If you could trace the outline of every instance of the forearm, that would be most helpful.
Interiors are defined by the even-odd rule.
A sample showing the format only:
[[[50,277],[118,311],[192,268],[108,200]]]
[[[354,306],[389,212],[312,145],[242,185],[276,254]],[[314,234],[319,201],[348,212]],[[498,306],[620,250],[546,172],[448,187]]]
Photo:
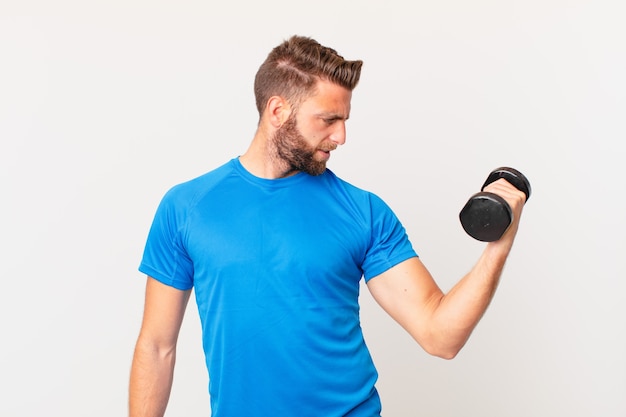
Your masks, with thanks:
[[[129,395],[129,417],[162,417],[165,412],[171,390],[175,360],[175,347],[168,349],[161,349],[139,339],[135,349],[131,371]]]
[[[496,291],[511,246],[505,242],[489,243],[477,262],[470,272],[466,275],[446,294],[441,296],[432,315],[433,326],[431,327],[436,334],[431,335],[437,346],[433,348],[441,357],[454,357],[465,344],[487,309]]]

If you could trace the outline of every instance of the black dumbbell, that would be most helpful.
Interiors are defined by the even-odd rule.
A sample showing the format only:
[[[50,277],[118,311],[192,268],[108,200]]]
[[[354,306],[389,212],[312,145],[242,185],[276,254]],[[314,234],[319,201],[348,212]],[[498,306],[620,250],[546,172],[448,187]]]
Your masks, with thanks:
[[[501,178],[506,180],[518,189],[526,194],[526,202],[529,198],[531,193],[531,187],[529,182],[525,176],[520,172],[512,168],[506,167],[501,167],[491,172],[481,189],[481,192],[473,195],[462,209],[459,216],[462,226],[467,233],[474,238],[480,241],[487,242],[491,242],[499,240],[509,227],[513,218],[513,214],[509,205],[503,198],[496,194],[482,191],[489,184]]]

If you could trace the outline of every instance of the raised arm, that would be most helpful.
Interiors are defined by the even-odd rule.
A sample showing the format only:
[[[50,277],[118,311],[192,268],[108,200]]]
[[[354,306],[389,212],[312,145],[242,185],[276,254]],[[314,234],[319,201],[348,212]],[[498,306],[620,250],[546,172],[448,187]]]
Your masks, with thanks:
[[[487,186],[484,191],[491,191],[505,198],[513,210],[514,218],[510,227],[500,240],[488,244],[474,267],[446,295],[442,292],[427,269],[418,258],[412,258],[397,265],[380,275],[368,281],[368,287],[374,298],[388,314],[396,320],[428,353],[447,359],[454,358],[465,344],[487,308],[495,293],[506,259],[513,245],[526,195],[502,179]]]
[[[145,305],[142,325],[135,349],[131,370],[129,396],[129,417],[163,417],[171,390],[175,360],[177,339],[191,291],[181,291],[163,284],[152,278],[148,277],[146,286]]]

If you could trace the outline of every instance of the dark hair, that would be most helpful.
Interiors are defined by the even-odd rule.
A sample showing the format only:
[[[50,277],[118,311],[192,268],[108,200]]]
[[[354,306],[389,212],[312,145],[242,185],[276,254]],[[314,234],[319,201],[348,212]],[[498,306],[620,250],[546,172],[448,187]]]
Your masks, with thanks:
[[[257,109],[261,116],[270,97],[277,95],[283,97],[296,107],[302,100],[310,95],[315,87],[316,82],[320,79],[326,80],[339,85],[351,91],[355,88],[358,83],[363,62],[359,60],[351,61],[346,60],[333,49],[321,45],[311,38],[299,36],[292,36],[291,38],[273,49],[260,67],[255,78],[254,89]]]

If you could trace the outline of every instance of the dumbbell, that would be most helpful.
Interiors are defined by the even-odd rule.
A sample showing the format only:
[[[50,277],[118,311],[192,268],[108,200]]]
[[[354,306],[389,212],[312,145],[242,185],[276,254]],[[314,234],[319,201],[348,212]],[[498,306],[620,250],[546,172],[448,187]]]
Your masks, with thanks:
[[[468,201],[461,211],[459,217],[464,230],[473,238],[484,242],[491,242],[499,240],[509,227],[513,219],[513,213],[508,203],[503,198],[496,194],[482,191],[488,185],[502,177],[518,189],[526,194],[526,202],[531,195],[531,187],[527,178],[520,172],[512,168],[506,167],[501,167],[491,172],[482,187],[480,192],[473,195]]]

